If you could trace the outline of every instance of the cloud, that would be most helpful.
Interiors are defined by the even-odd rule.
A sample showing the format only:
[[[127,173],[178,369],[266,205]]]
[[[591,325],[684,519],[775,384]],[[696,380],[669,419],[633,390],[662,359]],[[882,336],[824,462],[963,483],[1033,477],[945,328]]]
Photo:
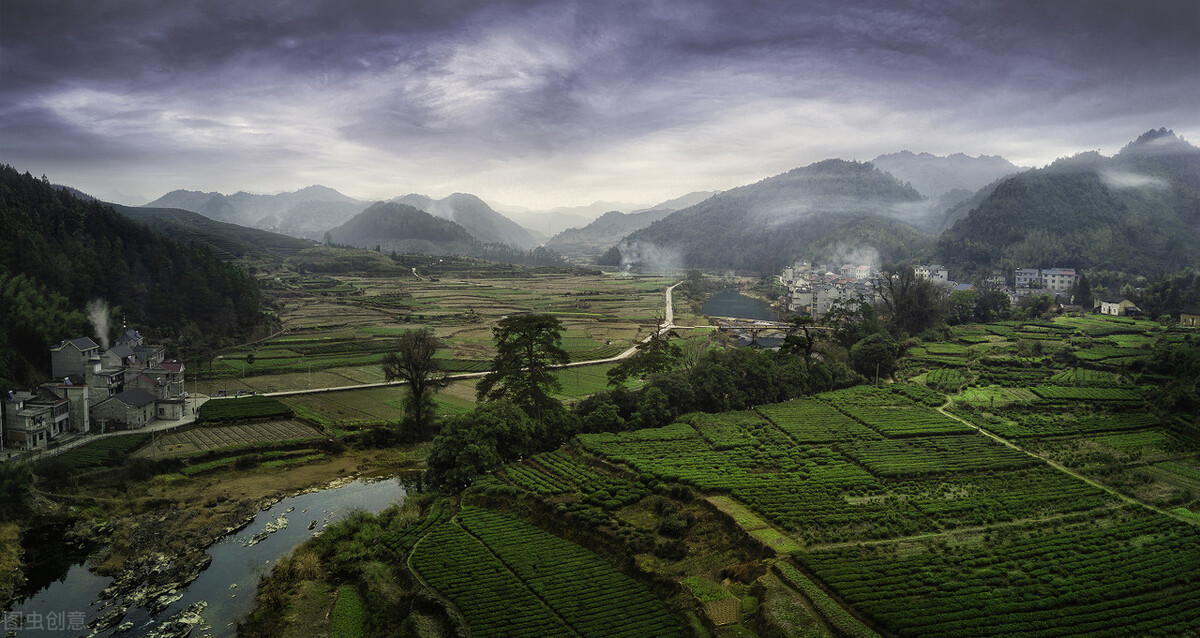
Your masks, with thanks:
[[[1100,171],[1099,176],[1104,184],[1109,188],[1120,190],[1151,188],[1156,189],[1165,189],[1170,184],[1164,179],[1153,176],[1124,171],[1110,170]]]
[[[1000,154],[1016,163],[1036,165],[1088,148],[1117,149],[1147,128],[1166,126],[1194,139],[1199,133],[1200,4],[1173,2],[985,2],[973,3],[673,0],[450,2],[192,0],[79,3],[66,12],[56,3],[14,0],[0,4],[0,152],[6,160],[92,190],[161,191],[183,187],[210,190],[283,190],[320,182],[363,197],[384,198],[412,190],[441,196],[456,189],[511,203],[546,206],[606,199],[649,201],[694,190],[725,189],[831,156],[862,159],[899,150]],[[120,170],[95,165],[97,156],[120,164]]]

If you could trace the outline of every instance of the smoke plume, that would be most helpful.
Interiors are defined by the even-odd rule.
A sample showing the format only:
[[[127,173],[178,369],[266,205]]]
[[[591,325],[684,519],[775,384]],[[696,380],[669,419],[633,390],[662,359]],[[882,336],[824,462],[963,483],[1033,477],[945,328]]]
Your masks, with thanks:
[[[631,243],[622,243],[619,247],[622,269],[627,271],[633,268],[638,268],[644,272],[667,273],[679,272],[683,270],[683,261],[680,253],[677,249],[659,247],[650,243],[635,242]]]
[[[101,347],[105,350],[109,350],[109,337],[110,333],[109,314],[108,303],[101,299],[95,299],[88,305],[88,313],[91,321],[95,329],[95,336],[99,339]]]

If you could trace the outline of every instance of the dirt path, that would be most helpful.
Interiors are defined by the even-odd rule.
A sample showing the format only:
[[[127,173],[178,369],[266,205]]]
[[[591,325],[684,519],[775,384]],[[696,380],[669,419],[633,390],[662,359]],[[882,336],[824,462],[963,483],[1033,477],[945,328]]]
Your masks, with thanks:
[[[952,404],[950,400],[936,410],[942,414],[958,421],[974,429],[980,433],[1015,450],[1019,451],[1047,464],[1054,469],[1069,475],[1107,493],[1127,503],[1141,506],[1163,515],[1194,525],[1200,525],[1200,521],[1177,515],[1169,511],[1124,494],[1113,488],[1088,477],[1060,463],[1037,454],[1022,447],[971,422],[948,412],[945,408]]]

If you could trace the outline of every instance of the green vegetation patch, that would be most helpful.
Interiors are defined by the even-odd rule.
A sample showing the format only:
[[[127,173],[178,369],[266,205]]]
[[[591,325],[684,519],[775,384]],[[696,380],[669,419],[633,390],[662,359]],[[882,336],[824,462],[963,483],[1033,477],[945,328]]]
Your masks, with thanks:
[[[293,415],[291,408],[274,398],[258,396],[238,397],[240,398],[213,399],[206,402],[199,408],[199,420],[204,421],[232,421],[247,419],[287,418]]]
[[[898,552],[879,547],[855,547],[795,554],[797,559],[849,602],[879,622],[887,631],[899,635],[1025,636],[1103,633],[1107,635],[1182,635],[1192,632],[1200,621],[1200,608],[1194,604],[1200,585],[1195,576],[1195,566],[1200,563],[1200,534],[1195,527],[1166,517],[1128,512],[1128,520],[1089,520],[1077,526],[1031,534],[1011,533],[979,546],[956,548],[954,561],[937,551]]]
[[[698,600],[705,602],[723,600],[733,596],[725,587],[706,578],[698,577],[690,577],[683,580],[683,582]]]
[[[455,520],[437,527],[412,550],[411,564],[432,586],[455,602],[462,611],[474,635],[543,636],[678,636],[683,635],[675,620],[644,586],[613,569],[606,561],[591,552],[509,516],[480,508],[466,507]]]
[[[330,638],[362,638],[365,634],[365,618],[362,598],[355,587],[351,585],[343,585],[337,589],[337,596],[331,612],[330,621]]]
[[[150,439],[150,434],[130,434],[107,437],[67,451],[60,454],[59,459],[75,468],[82,468],[119,465],[134,450],[141,446]]]

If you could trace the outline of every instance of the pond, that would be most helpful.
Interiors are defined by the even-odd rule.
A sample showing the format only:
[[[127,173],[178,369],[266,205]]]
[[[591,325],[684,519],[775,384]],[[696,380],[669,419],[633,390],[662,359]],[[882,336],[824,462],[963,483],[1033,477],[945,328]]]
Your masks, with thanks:
[[[409,491],[399,477],[379,480],[359,479],[344,485],[286,498],[258,514],[247,527],[209,547],[212,563],[181,591],[182,596],[161,612],[153,615],[140,608],[131,608],[121,622],[131,624],[128,635],[142,636],[152,632],[168,619],[196,603],[204,603],[197,634],[218,637],[235,636],[237,620],[252,609],[258,578],[272,568],[275,562],[326,526],[357,510],[377,512],[394,503],[402,503]],[[81,562],[70,567],[62,579],[50,583],[18,600],[3,620],[11,622],[18,613],[27,622],[21,627],[6,623],[0,634],[9,631],[20,638],[89,634],[79,626],[90,622],[102,612],[96,602],[100,593],[113,579],[92,574]],[[105,637],[117,634],[115,629],[96,634]],[[266,534],[269,525],[277,530]]]
[[[767,302],[744,295],[737,288],[728,288],[717,292],[705,303],[702,309],[702,313],[707,316],[731,317],[735,318],[765,320],[777,320],[776,316],[771,310]]]

